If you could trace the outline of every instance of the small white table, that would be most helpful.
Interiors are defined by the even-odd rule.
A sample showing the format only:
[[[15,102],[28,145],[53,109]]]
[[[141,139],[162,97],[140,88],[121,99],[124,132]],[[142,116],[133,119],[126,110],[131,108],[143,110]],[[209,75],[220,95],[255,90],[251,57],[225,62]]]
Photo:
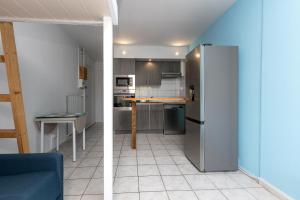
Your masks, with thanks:
[[[45,152],[44,151],[44,125],[48,123],[57,124],[57,130],[56,149],[58,152],[59,148],[59,127],[58,125],[63,123],[68,124],[68,123],[72,124],[72,129],[73,129],[72,133],[73,147],[73,162],[77,161],[76,160],[76,131],[79,130],[83,130],[83,150],[85,150],[85,131],[86,117],[86,113],[53,113],[55,114],[50,114],[39,116],[35,118],[35,121],[41,122],[41,153]]]

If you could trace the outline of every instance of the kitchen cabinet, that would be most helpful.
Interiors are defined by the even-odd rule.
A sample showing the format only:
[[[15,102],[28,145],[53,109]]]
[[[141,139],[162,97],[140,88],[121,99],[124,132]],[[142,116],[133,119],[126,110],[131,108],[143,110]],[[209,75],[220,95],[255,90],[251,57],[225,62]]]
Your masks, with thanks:
[[[135,76],[136,86],[147,86],[148,84],[148,70],[145,66],[145,62],[136,62],[135,69],[136,78]]]
[[[148,85],[153,86],[157,86],[161,85],[161,69],[158,62],[151,62],[148,67],[149,76],[148,81]]]
[[[113,122],[114,130],[117,131],[130,131],[131,129],[131,109],[129,108],[114,108],[114,113]]]
[[[164,126],[164,113],[163,111],[164,107],[162,103],[160,104],[151,104],[150,107],[150,130],[163,130]]]
[[[134,75],[135,73],[135,59],[127,59],[119,58],[115,58],[114,61],[114,75]]]
[[[158,130],[163,131],[163,104],[138,104],[137,107],[137,130],[140,131],[149,131]]]
[[[136,64],[135,68],[136,74],[136,86],[157,86],[161,85],[161,67],[159,66],[159,62],[151,62],[141,61],[137,61]]]
[[[181,71],[181,65],[180,61],[165,61],[161,62],[161,69],[163,73],[180,73]]]
[[[137,130],[140,131],[144,131],[149,130],[149,118],[150,120],[149,111],[149,105],[147,104],[138,104],[137,107]]]

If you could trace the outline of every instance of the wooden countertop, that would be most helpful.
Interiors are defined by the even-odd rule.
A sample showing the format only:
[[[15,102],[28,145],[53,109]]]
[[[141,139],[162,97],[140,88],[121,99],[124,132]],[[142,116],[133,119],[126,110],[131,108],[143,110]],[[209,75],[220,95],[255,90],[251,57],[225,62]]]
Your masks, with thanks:
[[[186,101],[186,99],[182,97],[168,98],[160,97],[157,97],[153,98],[124,98],[124,100],[132,101],[137,102],[143,103],[160,102],[165,103],[163,102],[168,103],[185,103]]]

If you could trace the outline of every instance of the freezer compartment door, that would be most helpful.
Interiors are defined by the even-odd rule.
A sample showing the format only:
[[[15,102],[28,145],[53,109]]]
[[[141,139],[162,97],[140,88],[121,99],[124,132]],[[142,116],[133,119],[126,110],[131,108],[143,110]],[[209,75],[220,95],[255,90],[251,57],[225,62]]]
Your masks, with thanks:
[[[201,135],[201,127],[200,122],[198,122],[188,118],[187,117],[185,121],[186,123],[186,131],[184,147],[185,154],[187,158],[191,161],[193,165],[197,167],[200,171],[204,171],[203,154],[203,143]]]

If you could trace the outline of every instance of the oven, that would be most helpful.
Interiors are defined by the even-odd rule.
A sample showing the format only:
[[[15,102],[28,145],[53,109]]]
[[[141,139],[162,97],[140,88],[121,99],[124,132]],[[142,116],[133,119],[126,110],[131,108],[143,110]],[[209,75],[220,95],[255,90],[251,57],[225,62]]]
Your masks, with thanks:
[[[114,78],[114,90],[127,90],[134,91],[135,89],[135,75],[115,75]]]
[[[114,109],[113,113],[114,113],[113,121],[113,125],[115,133],[130,133],[131,129],[131,113],[132,115],[131,101],[127,101],[123,99],[126,98],[134,98],[136,94],[132,93],[127,93],[130,91],[127,91],[122,93],[114,93]]]
[[[126,98],[134,98],[135,96],[135,94],[131,93],[115,93],[114,96],[114,108],[120,109],[125,108],[130,108],[131,110],[131,101],[125,100],[123,99]]]

